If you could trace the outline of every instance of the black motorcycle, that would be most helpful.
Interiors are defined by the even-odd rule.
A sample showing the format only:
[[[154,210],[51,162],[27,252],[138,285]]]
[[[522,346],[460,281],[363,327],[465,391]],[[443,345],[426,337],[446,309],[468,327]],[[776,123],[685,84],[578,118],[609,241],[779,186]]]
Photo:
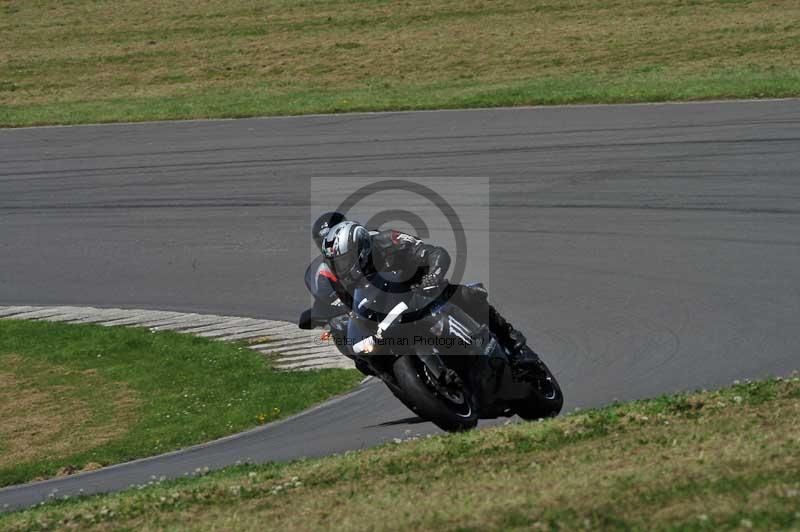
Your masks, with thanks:
[[[459,431],[474,428],[478,420],[517,415],[527,420],[556,416],[562,408],[563,396],[557,381],[544,363],[539,361],[539,370],[520,376],[512,372],[507,351],[485,325],[478,323],[460,308],[442,297],[427,297],[416,291],[412,291],[391,272],[374,273],[353,291],[353,311],[342,305],[329,283],[321,282],[320,265],[318,261],[307,270],[306,283],[315,300],[313,307],[302,314],[300,328],[329,327],[332,339],[342,354],[351,358],[363,373],[379,377],[398,399],[418,415],[447,431]]]

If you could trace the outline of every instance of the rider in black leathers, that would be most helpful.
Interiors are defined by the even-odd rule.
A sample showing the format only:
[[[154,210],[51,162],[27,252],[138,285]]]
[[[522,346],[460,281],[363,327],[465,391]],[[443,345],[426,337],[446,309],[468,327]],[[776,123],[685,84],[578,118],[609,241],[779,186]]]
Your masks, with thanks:
[[[373,271],[398,271],[410,286],[425,293],[441,290],[443,296],[460,307],[480,323],[486,322],[490,330],[509,351],[512,366],[521,373],[538,370],[538,356],[527,346],[525,337],[508,322],[488,301],[488,293],[484,288],[461,285],[446,284],[445,276],[450,266],[450,257],[445,248],[428,244],[409,234],[393,230],[370,231],[355,222],[344,221],[344,216],[339,213],[326,213],[319,218],[312,229],[312,235],[316,241],[321,236],[321,250],[330,271],[324,275],[332,284],[342,302],[348,309],[353,306],[351,285]]]

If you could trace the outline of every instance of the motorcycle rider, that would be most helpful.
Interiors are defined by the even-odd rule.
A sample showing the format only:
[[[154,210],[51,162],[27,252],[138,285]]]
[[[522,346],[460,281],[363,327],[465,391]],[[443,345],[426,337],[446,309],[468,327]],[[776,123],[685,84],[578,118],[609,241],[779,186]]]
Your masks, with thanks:
[[[445,279],[450,263],[450,257],[445,248],[425,243],[412,235],[395,230],[375,231],[371,232],[356,222],[343,220],[334,226],[323,227],[325,220],[340,219],[326,212],[315,225],[315,235],[325,232],[320,246],[324,259],[334,277],[331,281],[340,299],[348,308],[352,308],[353,302],[350,288],[363,277],[377,271],[400,271],[411,287],[427,295],[434,295],[441,290],[443,294],[480,323],[488,320],[488,328],[509,351],[512,368],[520,375],[539,370],[539,357],[527,346],[525,336],[513,327],[488,301],[488,292],[483,288],[448,284]]]
[[[344,314],[350,310],[340,298],[340,294],[346,294],[346,289],[341,284],[321,255],[310,264],[306,271],[306,282],[314,287],[314,292],[322,296],[315,299],[314,306],[302,314],[300,328],[312,328],[310,320],[315,316],[325,319]],[[333,211],[320,215],[312,226],[311,235],[318,252],[321,250],[322,242],[329,229],[345,220],[344,214]]]

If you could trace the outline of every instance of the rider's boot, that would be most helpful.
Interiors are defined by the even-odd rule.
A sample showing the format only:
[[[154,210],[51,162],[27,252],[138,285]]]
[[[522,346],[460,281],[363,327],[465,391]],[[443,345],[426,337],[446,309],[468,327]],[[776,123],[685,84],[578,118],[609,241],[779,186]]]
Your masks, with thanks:
[[[491,305],[489,305],[489,323],[490,331],[496,335],[498,339],[508,350],[512,370],[515,375],[521,376],[536,375],[540,370],[541,365],[539,357],[527,345],[525,336],[520,331],[516,329]]]
[[[511,325],[488,301],[488,293],[483,287],[475,286],[459,286],[459,291],[455,294],[456,302],[474,319],[479,322],[484,322],[488,318],[489,329],[508,350],[510,354],[510,361],[513,373],[521,377],[529,375],[536,375],[540,374],[541,363],[539,357],[527,346],[525,336]]]

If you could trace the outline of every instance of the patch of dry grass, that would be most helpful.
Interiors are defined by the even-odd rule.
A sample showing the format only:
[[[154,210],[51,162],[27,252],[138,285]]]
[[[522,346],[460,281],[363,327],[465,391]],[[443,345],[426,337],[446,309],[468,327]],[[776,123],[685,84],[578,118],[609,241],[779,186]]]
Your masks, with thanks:
[[[273,372],[269,359],[241,345],[168,332],[151,333],[147,328],[111,327],[12,320],[0,320],[0,487],[164,453],[241,431],[298,411],[351,388],[362,378],[356,370],[323,370],[308,372]]]
[[[470,105],[467,96],[481,93],[483,105],[556,100],[596,101],[612,98],[644,99],[656,97],[654,84],[696,85],[688,95],[671,88],[661,97],[709,97],[729,95],[730,86],[710,83],[720,72],[734,75],[742,90],[790,94],[786,77],[796,81],[800,59],[800,4],[792,1],[700,0],[536,0],[392,2],[381,0],[268,1],[257,3],[241,0],[95,2],[86,0],[59,3],[6,0],[0,5],[0,106],[8,106],[0,115],[5,124],[24,123],[24,110],[48,108],[55,121],[68,120],[67,106],[91,119],[112,119],[115,113],[98,103],[116,101],[118,118],[218,116],[258,113],[270,114],[355,109]],[[605,85],[619,87],[613,96]]]
[[[419,530],[644,529],[790,529],[800,527],[800,379],[742,384],[726,390],[671,397],[610,407],[537,423],[528,423],[388,445],[380,448],[318,460],[235,469],[201,478],[118,494],[68,502],[12,515],[0,523],[11,530],[35,529],[53,524],[98,529],[260,530],[265,522],[277,530]]]
[[[138,395],[124,384],[111,382],[101,377],[93,370],[80,371],[38,361],[31,361],[16,355],[0,356],[0,449],[0,468],[86,451],[124,435],[136,420],[136,410],[140,402]],[[91,400],[86,399],[86,388],[93,390]]]

